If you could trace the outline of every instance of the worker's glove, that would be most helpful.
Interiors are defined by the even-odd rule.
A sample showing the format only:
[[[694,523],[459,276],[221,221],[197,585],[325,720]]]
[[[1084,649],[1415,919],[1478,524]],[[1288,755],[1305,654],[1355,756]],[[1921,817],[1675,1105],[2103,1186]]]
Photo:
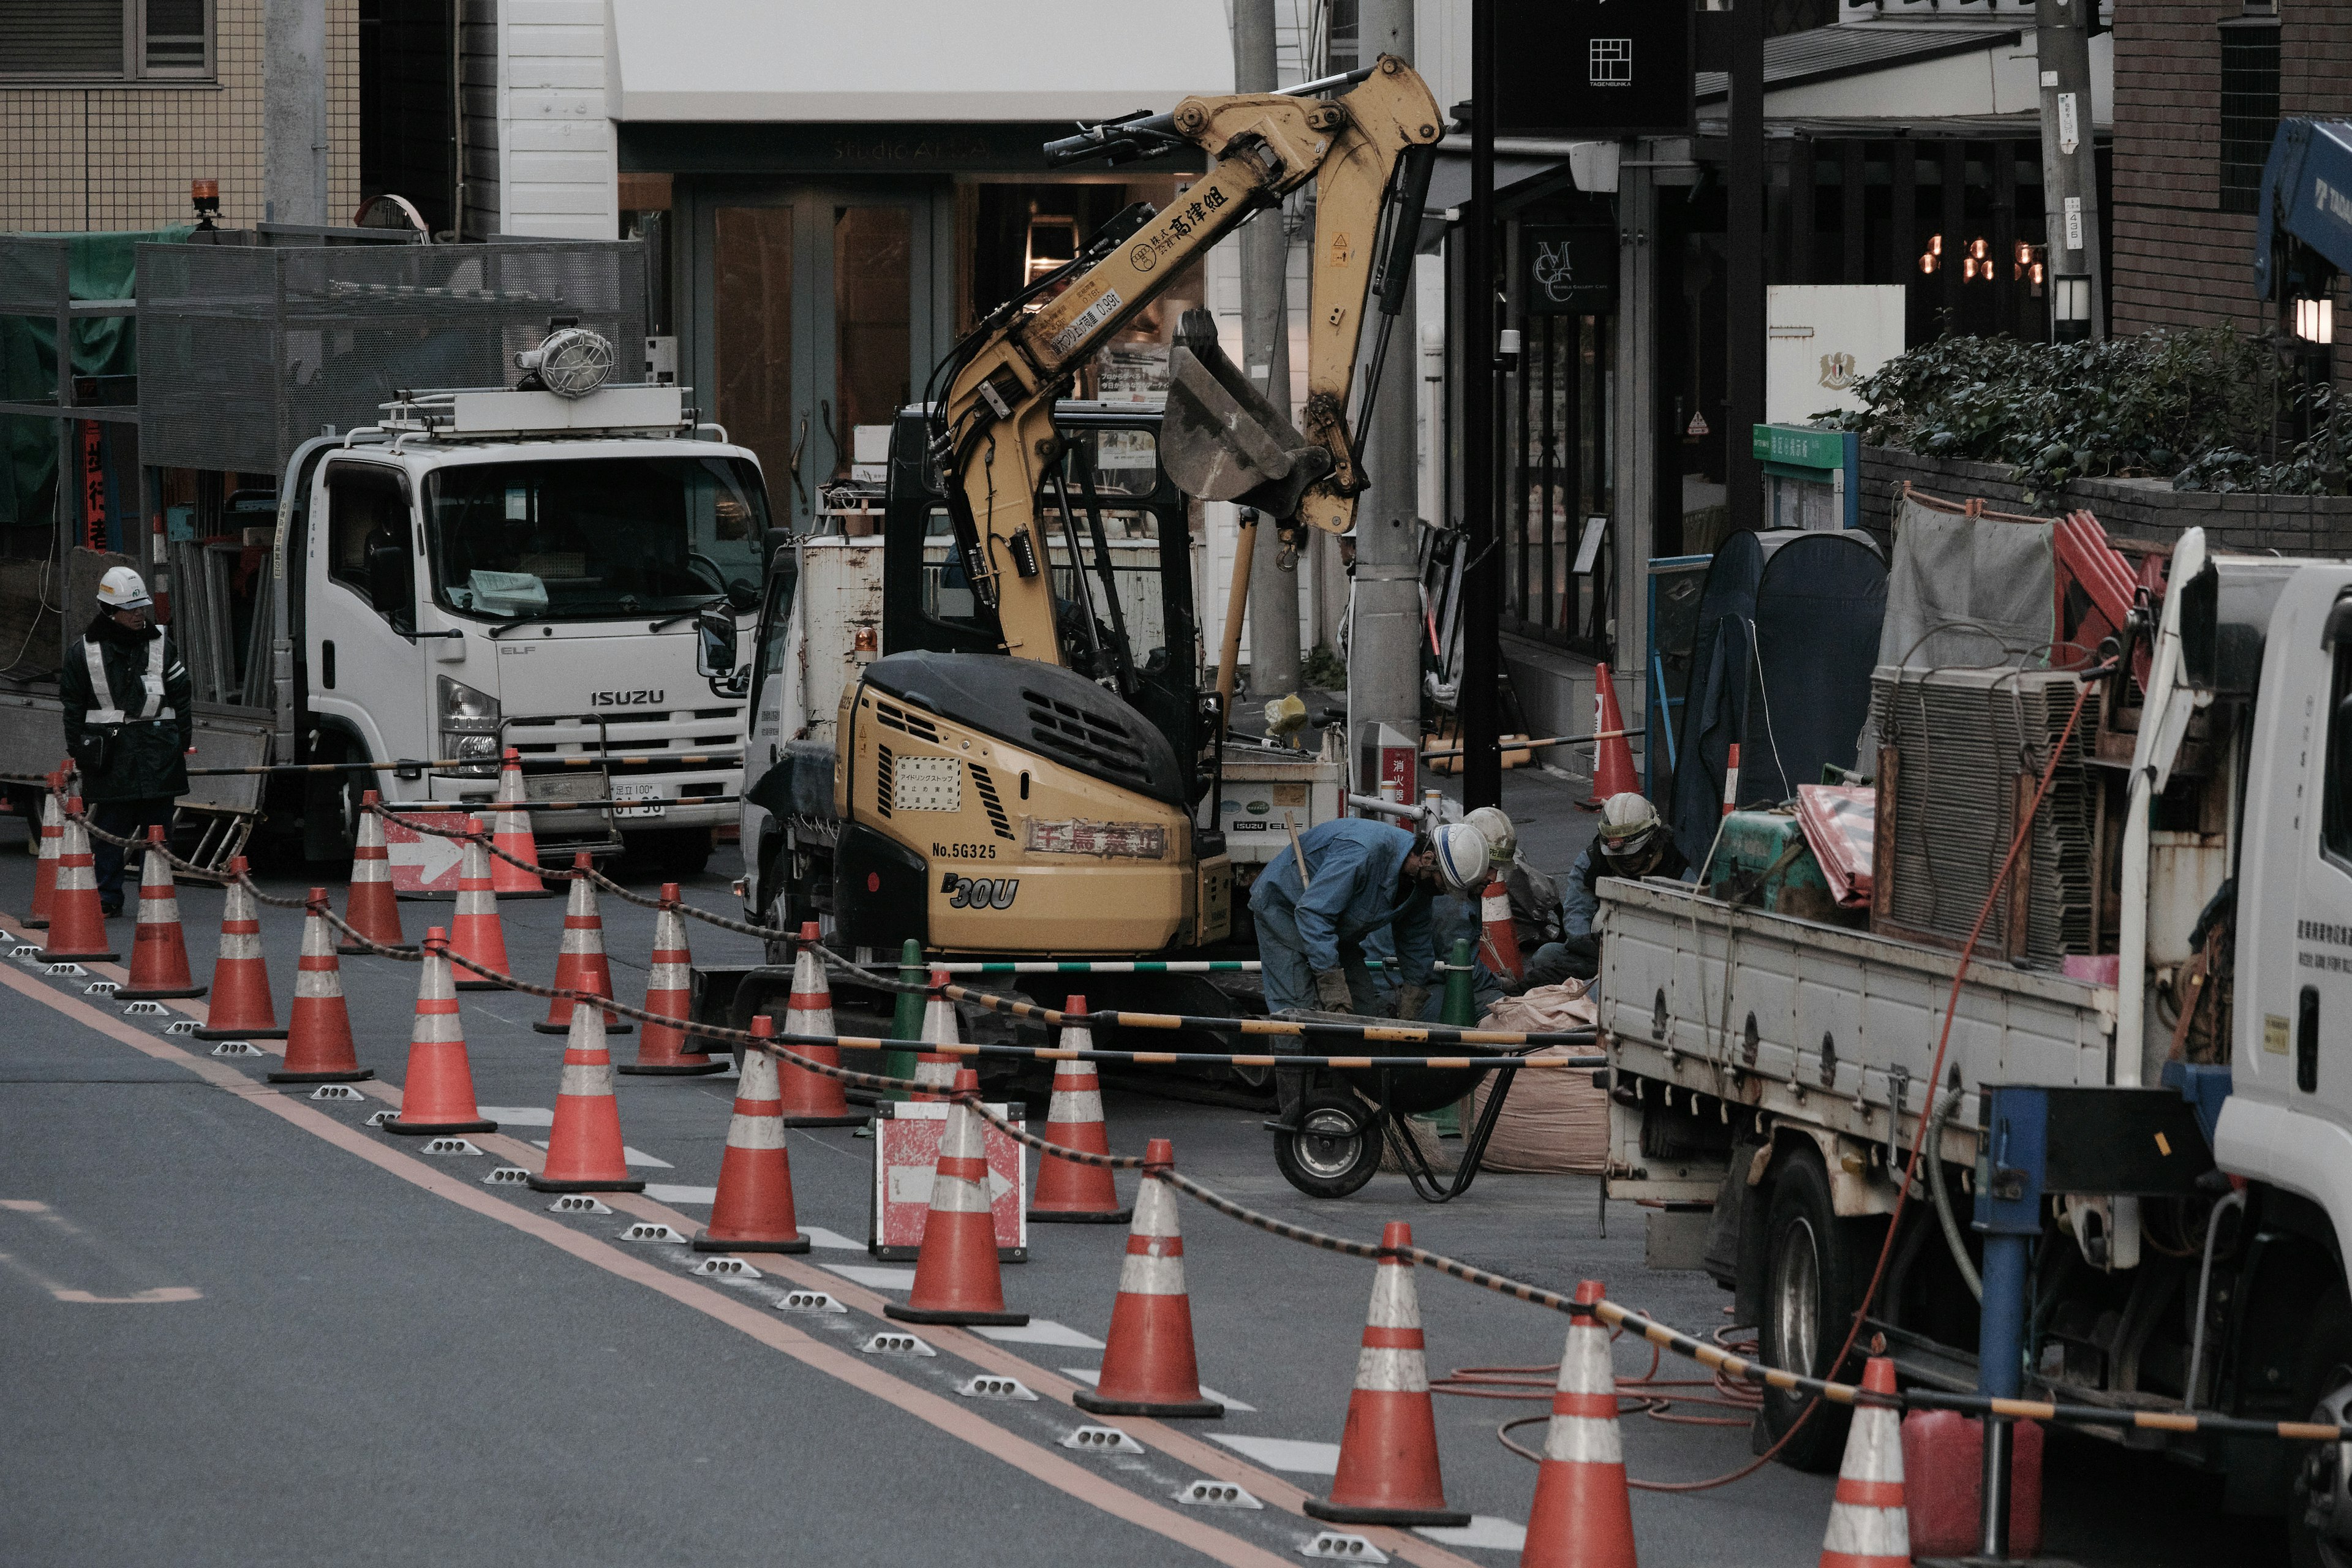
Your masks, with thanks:
[[[1401,1021],[1417,1021],[1422,1016],[1431,994],[1429,989],[1423,986],[1408,984],[1402,987],[1398,999],[1395,1016]]]
[[[1315,972],[1314,978],[1318,1004],[1322,1009],[1344,1013],[1352,1010],[1352,998],[1346,976],[1342,970],[1335,968]]]

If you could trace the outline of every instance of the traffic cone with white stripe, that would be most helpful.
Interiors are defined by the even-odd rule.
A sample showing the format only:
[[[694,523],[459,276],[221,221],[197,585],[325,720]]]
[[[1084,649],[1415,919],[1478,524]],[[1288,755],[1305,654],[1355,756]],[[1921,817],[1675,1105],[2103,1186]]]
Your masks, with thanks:
[[[1515,982],[1524,978],[1524,964],[1516,934],[1507,888],[1502,880],[1491,880],[1481,894],[1481,930],[1479,959],[1491,973]]]
[[[326,910],[330,907],[325,888],[312,888],[304,925],[284,1066],[267,1074],[268,1081],[285,1083],[349,1082],[373,1078],[373,1071],[359,1066]]]
[[[1892,1406],[1857,1403],[1853,1411],[1819,1568],[1909,1568],[1911,1557],[1899,1412]],[[1894,1363],[1886,1357],[1874,1357],[1867,1361],[1861,1386],[1865,1392],[1893,1397],[1897,1392]]]
[[[959,1098],[950,1103],[913,1283],[906,1303],[887,1303],[885,1315],[897,1320],[927,1324],[1025,1326],[1030,1315],[1005,1310],[982,1118]],[[966,1068],[956,1074],[951,1091],[959,1096],[978,1094],[978,1074]]]
[[[379,793],[371,789],[363,794],[346,904],[345,923],[372,942],[391,947],[405,944],[391,876],[383,824],[376,810],[382,802]],[[371,950],[347,937],[337,945],[337,952],[346,955],[365,954]]]
[[[1582,805],[1593,810],[1617,794],[1640,792],[1639,777],[1635,770],[1622,710],[1615,691],[1613,674],[1604,662],[1595,667],[1594,783],[1592,797]]]
[[[850,1109],[842,1080],[780,1059],[778,1066],[784,1125],[803,1127],[863,1125],[869,1118]],[[836,1032],[828,982],[814,946],[819,939],[819,928],[814,921],[802,925],[784,1027],[785,1034],[805,1036],[831,1036]],[[838,1046],[798,1044],[792,1047],[795,1053],[829,1067],[840,1067]]]
[[[247,862],[241,855],[230,859],[218,954],[212,979],[210,1005],[205,1026],[193,1032],[204,1039],[287,1038],[289,1029],[277,1026],[260,931],[258,907],[247,880]]]
[[[441,927],[432,927],[426,932],[415,1016],[402,1089],[403,1105],[397,1116],[380,1124],[383,1131],[403,1135],[431,1135],[497,1131],[499,1123],[482,1117],[476,1099],[449,958],[450,945]]]
[[[610,1001],[614,994],[610,970],[604,945],[603,928],[594,889],[586,873],[593,868],[589,855],[576,854],[553,988],[592,994]],[[547,1019],[532,1026],[538,1033],[568,1034],[577,1003],[570,997],[551,997]],[[628,1034],[632,1028],[609,1009],[602,1009],[604,1034]]]
[[[1160,1417],[1222,1418],[1224,1405],[1203,1396],[1199,1382],[1178,1217],[1172,1189],[1149,1173],[1173,1167],[1172,1142],[1155,1138],[1147,1142],[1145,1175],[1139,1185],[1098,1378],[1094,1388],[1075,1390],[1073,1403],[1088,1413]]]
[[[142,866],[140,902],[127,985],[115,993],[119,1000],[137,1000],[199,997],[206,989],[194,982],[179,914],[166,842],[167,830],[162,825],[151,825]]]
[[[1092,1165],[1041,1152],[1034,1199],[1028,1215],[1031,1221],[1053,1223],[1126,1223],[1132,1212],[1119,1205],[1112,1170],[1107,1165]],[[1056,1061],[1045,1136],[1050,1143],[1106,1156],[1109,1150],[1095,1063],[1080,1059]],[[1091,1050],[1091,1030],[1082,1023],[1066,1023],[1060,1039],[1063,1049]],[[1086,997],[1073,994],[1066,999],[1065,1014],[1082,1017],[1088,1010]]]
[[[644,1006],[646,1012],[681,1020],[691,1017],[691,959],[683,918],[679,913],[680,889],[677,883],[665,883],[662,888],[656,925]],[[732,1064],[694,1048],[690,1037],[676,1026],[647,1021],[639,1037],[637,1059],[616,1068],[625,1075],[684,1076],[720,1073]]]
[[[628,1176],[619,1120],[613,1069],[599,1008],[576,1007],[567,1026],[569,1032],[543,1171],[528,1178],[528,1185],[541,1192],[643,1192],[645,1181]]]
[[[449,952],[501,973],[512,973],[504,942],[488,851],[478,837],[466,840],[449,941]],[[467,976],[455,981],[458,990],[498,990],[497,983],[459,971]],[[477,833],[482,830],[479,816],[473,818]]]
[[[49,961],[115,961],[119,955],[110,948],[82,805],[78,796],[67,801],[55,889],[44,951]]]
[[[1400,1254],[1413,1245],[1409,1224],[1391,1221],[1385,1227],[1330,1499],[1307,1500],[1305,1512],[1330,1522],[1409,1526],[1461,1526],[1469,1523],[1470,1513],[1449,1509],[1444,1499],[1412,1263]]]
[[[691,1239],[694,1249],[709,1252],[751,1251],[804,1253],[812,1241],[798,1229],[778,1084],[776,1058],[765,1049],[751,1048],[745,1050],[709,1224]],[[753,1018],[751,1033],[757,1037],[772,1037],[772,1019],[764,1015]]]
[[[1519,1568],[1635,1568],[1636,1561],[1609,1334],[1591,1309],[1604,1298],[1603,1286],[1591,1279],[1580,1283],[1572,1300],[1581,1310],[1571,1316],[1523,1548]]]
[[[930,973],[931,991],[927,998],[921,1039],[928,1046],[961,1044],[956,1005],[938,989],[950,983],[947,971],[934,968]],[[935,1051],[921,1052],[917,1058],[913,1078],[918,1087],[911,1094],[912,1100],[936,1102],[949,1099],[956,1081],[960,1058],[956,1054]]]
[[[513,748],[505,749],[493,819],[493,842],[497,847],[524,864],[491,856],[492,888],[499,896],[510,898],[541,898],[553,896],[538,874],[525,868],[538,864],[535,837],[525,797],[519,752]]]
[[[47,775],[48,788],[44,794],[38,828],[37,858],[30,911],[24,922],[28,928],[46,929],[50,922],[64,828],[60,804],[63,797],[63,780],[61,773]]]

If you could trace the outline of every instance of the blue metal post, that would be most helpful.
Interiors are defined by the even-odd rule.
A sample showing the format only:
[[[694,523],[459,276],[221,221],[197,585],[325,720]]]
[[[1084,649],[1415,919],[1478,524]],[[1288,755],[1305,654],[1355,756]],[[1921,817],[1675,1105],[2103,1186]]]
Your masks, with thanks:
[[[2029,1248],[2041,1233],[2046,1148],[2047,1099],[2041,1089],[2030,1086],[1999,1086],[1987,1089],[1987,1130],[1977,1173],[1974,1227],[1984,1237],[1979,1363],[1979,1392],[1991,1397],[2014,1398],[2021,1391],[2029,1292]],[[1988,1415],[1984,1424],[1979,1560],[2007,1562],[2011,1428],[2008,1419]]]

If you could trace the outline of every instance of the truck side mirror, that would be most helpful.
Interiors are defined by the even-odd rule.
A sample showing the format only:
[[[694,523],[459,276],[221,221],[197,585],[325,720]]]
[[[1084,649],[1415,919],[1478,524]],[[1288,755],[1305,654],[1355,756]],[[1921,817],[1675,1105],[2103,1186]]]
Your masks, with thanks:
[[[377,545],[368,552],[368,575],[370,597],[373,607],[381,614],[396,617],[408,616],[413,610],[413,592],[409,578],[409,556],[404,545]]]
[[[707,678],[723,677],[732,673],[737,664],[737,630],[731,610],[724,604],[704,607],[696,617],[698,637],[697,673]]]

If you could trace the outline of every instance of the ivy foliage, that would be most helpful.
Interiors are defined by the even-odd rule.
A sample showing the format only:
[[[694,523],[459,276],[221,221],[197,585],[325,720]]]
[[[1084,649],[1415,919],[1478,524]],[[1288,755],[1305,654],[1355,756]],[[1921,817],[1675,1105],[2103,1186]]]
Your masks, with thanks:
[[[2250,336],[2215,326],[2066,344],[2031,343],[2006,337],[1947,336],[1912,349],[1855,384],[1865,407],[1828,416],[1837,427],[1857,431],[1865,443],[2009,466],[2032,505],[2053,500],[2081,478],[2168,478],[2176,489],[2340,494],[2345,477],[2330,387],[2305,384],[2272,335]],[[2289,427],[2313,432],[2300,440],[2275,434]]]

